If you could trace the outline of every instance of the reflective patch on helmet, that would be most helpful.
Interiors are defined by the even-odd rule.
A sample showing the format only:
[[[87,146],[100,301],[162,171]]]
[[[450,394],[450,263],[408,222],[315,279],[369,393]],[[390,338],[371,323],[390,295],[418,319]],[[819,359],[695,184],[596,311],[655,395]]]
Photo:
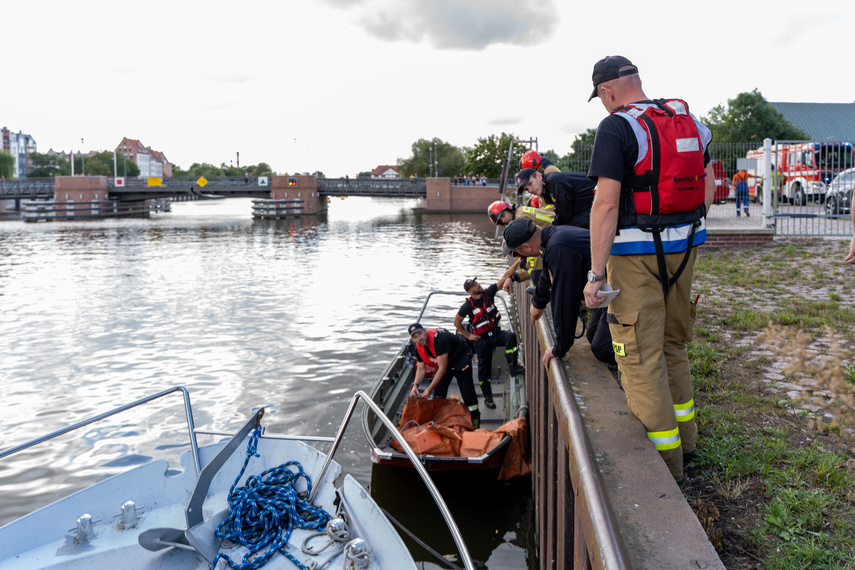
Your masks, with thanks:
[[[620,343],[613,341],[612,343],[613,349],[615,354],[619,356],[626,356],[626,352],[625,345],[624,343]]]
[[[676,140],[676,147],[678,152],[692,152],[699,151],[699,140],[695,137],[690,138],[682,138]]]

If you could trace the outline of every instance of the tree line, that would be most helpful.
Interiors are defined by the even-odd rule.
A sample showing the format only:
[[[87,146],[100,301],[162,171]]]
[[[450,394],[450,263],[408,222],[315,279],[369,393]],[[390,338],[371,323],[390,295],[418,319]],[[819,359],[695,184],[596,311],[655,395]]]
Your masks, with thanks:
[[[421,139],[412,144],[412,156],[398,160],[401,176],[407,177],[411,175],[453,177],[460,174],[469,176],[480,175],[495,178],[500,177],[503,161],[507,156],[509,144],[517,138],[512,134],[503,133],[479,139],[473,147],[456,147],[437,138],[429,140]],[[766,137],[775,140],[800,140],[809,138],[808,134],[791,123],[766,100],[758,90],[741,93],[723,105],[719,105],[710,110],[708,114],[698,118],[712,131],[714,143],[753,143],[759,148]],[[596,129],[592,128],[574,138],[568,153],[560,155],[552,149],[540,152],[563,171],[576,172],[587,172],[591,153],[596,135]],[[527,148],[520,144],[515,144],[511,161],[511,175],[518,166],[520,158]],[[435,153],[436,173],[432,173]]]

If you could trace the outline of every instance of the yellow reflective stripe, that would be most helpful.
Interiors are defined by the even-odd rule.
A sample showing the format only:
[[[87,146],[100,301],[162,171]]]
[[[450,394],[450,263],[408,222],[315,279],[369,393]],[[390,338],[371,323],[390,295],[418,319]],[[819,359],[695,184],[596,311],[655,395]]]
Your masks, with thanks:
[[[513,353],[517,351],[517,347],[513,347],[515,348],[507,349],[506,350],[506,354],[510,354]]]
[[[536,214],[535,217],[540,220],[543,221],[550,223],[552,222],[554,218],[552,217],[540,214]]]
[[[658,432],[647,432],[647,435],[650,441],[653,442],[657,450],[662,451],[678,448],[681,444],[681,441],[679,433],[679,428],[674,428],[673,430]]]
[[[674,406],[677,422],[685,422],[693,419],[695,414],[693,399],[684,404],[675,404]]]
[[[475,405],[469,406],[468,409],[470,412],[472,411],[476,411],[478,410],[478,406],[476,403]]]

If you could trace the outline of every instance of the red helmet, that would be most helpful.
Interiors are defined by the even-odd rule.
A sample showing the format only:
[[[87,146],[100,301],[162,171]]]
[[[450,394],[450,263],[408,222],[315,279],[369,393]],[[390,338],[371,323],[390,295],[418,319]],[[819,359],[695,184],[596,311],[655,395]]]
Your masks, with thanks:
[[[533,150],[527,150],[523,155],[520,162],[520,169],[530,168],[537,169],[542,165],[543,158],[537,151]]]
[[[513,214],[513,209],[511,205],[505,202],[501,201],[494,201],[488,208],[488,215],[494,224],[499,224],[499,220],[502,213],[506,210],[511,211]]]
[[[529,206],[537,208],[541,207],[541,201],[539,196],[535,195],[533,196],[532,196],[528,202]]]

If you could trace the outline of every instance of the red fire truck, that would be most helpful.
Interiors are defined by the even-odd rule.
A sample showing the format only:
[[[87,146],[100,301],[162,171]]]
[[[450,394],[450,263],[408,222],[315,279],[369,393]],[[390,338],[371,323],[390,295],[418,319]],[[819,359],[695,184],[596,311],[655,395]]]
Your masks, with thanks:
[[[789,143],[773,144],[771,151],[771,167],[783,175],[783,183],[778,191],[782,200],[799,205],[805,205],[810,198],[819,202],[824,201],[825,193],[829,183],[835,174],[853,166],[853,147],[848,143],[834,143],[804,142],[802,143]],[[754,159],[753,168],[746,169],[749,175],[749,194],[762,202],[763,175],[765,171],[765,157],[764,148],[747,152],[746,159]]]

